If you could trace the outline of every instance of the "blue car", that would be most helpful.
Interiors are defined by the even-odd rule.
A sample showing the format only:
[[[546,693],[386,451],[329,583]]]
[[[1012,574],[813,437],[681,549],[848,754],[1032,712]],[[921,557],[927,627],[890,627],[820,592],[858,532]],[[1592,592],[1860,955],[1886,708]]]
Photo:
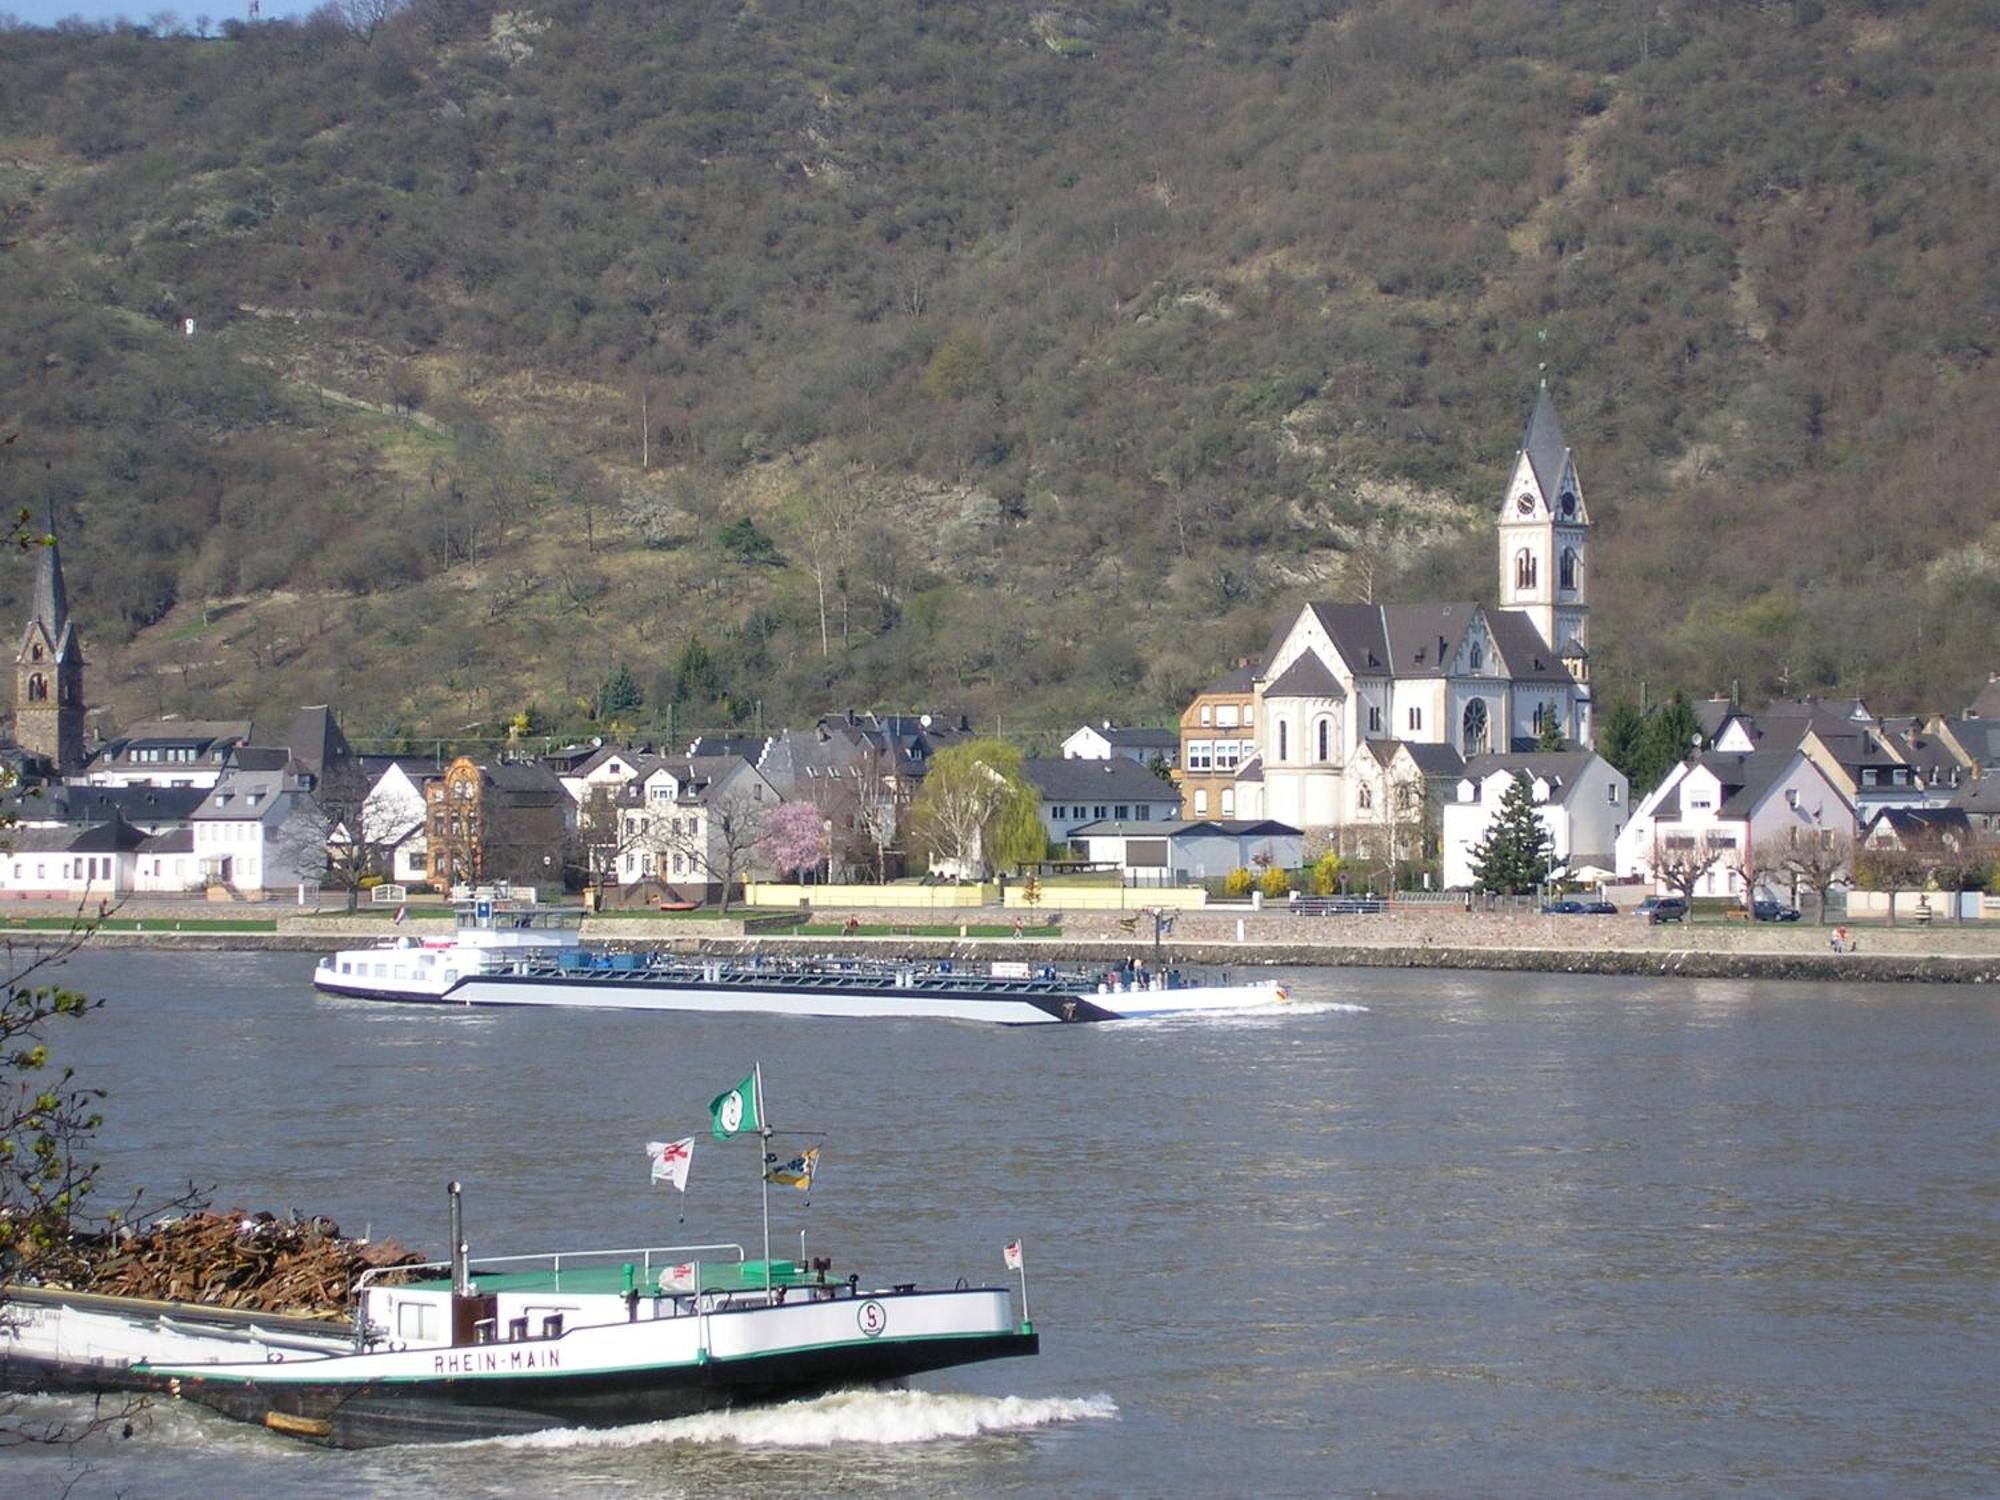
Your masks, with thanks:
[[[1753,902],[1752,915],[1754,920],[1762,922],[1797,922],[1801,920],[1801,913],[1798,909],[1773,900],[1760,899]]]

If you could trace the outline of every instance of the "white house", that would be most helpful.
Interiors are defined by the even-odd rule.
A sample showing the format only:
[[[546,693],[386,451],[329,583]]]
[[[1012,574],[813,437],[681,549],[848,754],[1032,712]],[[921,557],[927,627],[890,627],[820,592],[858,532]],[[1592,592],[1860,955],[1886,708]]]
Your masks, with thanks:
[[[708,899],[719,894],[725,876],[750,872],[749,851],[759,816],[782,800],[770,780],[740,755],[664,759],[623,789],[618,801],[618,832],[613,874],[621,887],[656,882],[679,899]]]
[[[363,839],[383,854],[387,878],[400,885],[419,884],[428,881],[427,807],[421,783],[424,764],[391,759],[383,765],[362,802]],[[329,832],[329,843],[339,843],[346,831],[336,827]]]
[[[1034,758],[1023,762],[1023,775],[1041,796],[1040,812],[1046,837],[1055,845],[1069,843],[1079,830],[1100,821],[1129,822],[1173,821],[1178,819],[1180,796],[1175,787],[1129,757],[1117,756],[1100,758]]]
[[[1099,726],[1085,725],[1061,742],[1061,756],[1066,759],[1107,760],[1115,757],[1129,759],[1143,766],[1151,766],[1156,760],[1171,768],[1178,762],[1180,738],[1178,730],[1114,726],[1107,720]]]
[[[1627,778],[1595,752],[1578,750],[1471,756],[1457,785],[1455,798],[1442,809],[1441,874],[1446,889],[1467,889],[1475,886],[1474,853],[1500,812],[1503,799],[1519,774],[1528,776],[1538,819],[1551,837],[1556,870],[1575,870],[1593,866],[1612,870],[1616,839],[1630,811]]]
[[[108,741],[88,762],[83,779],[94,786],[145,786],[213,788],[236,749],[250,742],[254,728],[250,721],[203,721],[168,719],[137,724],[131,731]]]
[[[192,818],[193,852],[205,883],[250,896],[293,891],[303,884],[317,886],[325,869],[326,820],[310,796],[306,778],[285,770],[226,770]]]
[[[1147,824],[1110,822],[1094,824],[1078,833],[1076,840],[1089,862],[1118,865],[1129,885],[1175,885],[1191,880],[1224,877],[1235,869],[1296,868],[1303,860],[1302,830],[1267,820],[1194,820]]]
[[[136,852],[148,836],[116,815],[97,823],[25,827],[14,830],[8,838],[9,847],[0,854],[0,890],[10,895],[56,899],[76,904],[116,900],[134,888]]]
[[[1786,851],[1802,839],[1820,840],[1826,847],[1854,833],[1854,810],[1825,770],[1804,748],[1781,745],[1748,753],[1713,751],[1675,766],[1656,788],[1641,800],[1617,840],[1615,868],[1622,877],[1648,879],[1663,894],[1672,889],[1663,874],[1672,867],[1702,868],[1695,895],[1741,898],[1748,882],[1760,893],[1784,889],[1779,873]]]

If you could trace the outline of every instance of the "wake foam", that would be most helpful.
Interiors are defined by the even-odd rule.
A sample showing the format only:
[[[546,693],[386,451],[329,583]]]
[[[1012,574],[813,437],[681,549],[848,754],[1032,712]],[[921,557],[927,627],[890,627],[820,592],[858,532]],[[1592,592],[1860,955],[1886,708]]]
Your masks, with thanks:
[[[728,1445],[749,1448],[828,1448],[840,1446],[897,1446],[1025,1431],[1073,1422],[1115,1419],[1119,1410],[1108,1394],[1082,1398],[979,1397],[903,1390],[842,1392],[776,1406],[715,1413],[604,1430],[558,1429],[491,1440],[499,1447],[546,1450],[611,1449],[663,1444]]]

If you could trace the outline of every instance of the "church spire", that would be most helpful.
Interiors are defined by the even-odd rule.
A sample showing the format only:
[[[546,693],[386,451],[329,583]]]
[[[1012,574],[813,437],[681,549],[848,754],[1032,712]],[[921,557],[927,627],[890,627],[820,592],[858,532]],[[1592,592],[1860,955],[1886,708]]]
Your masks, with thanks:
[[[35,617],[43,626],[51,643],[61,644],[68,621],[68,605],[56,534],[53,502],[49,504],[47,536],[38,561],[33,603]]]

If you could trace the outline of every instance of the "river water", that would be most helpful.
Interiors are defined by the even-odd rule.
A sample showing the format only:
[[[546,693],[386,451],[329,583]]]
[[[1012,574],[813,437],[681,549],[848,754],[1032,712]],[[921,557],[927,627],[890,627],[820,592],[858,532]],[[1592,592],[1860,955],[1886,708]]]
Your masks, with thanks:
[[[63,1030],[62,1055],[109,1092],[103,1154],[111,1186],[213,1184],[215,1205],[313,1212],[441,1256],[447,1179],[464,1180],[474,1253],[752,1239],[758,1232],[755,1148],[701,1142],[686,1199],[647,1183],[645,1141],[703,1132],[706,1100],[762,1062],[774,1125],[826,1132],[820,1183],[774,1195],[774,1234],[874,1279],[1003,1281],[1002,1244],[1024,1238],[1041,1357],[938,1373],[908,1392],[846,1394],[791,1408],[599,1433],[353,1454],[318,1451],[171,1404],[77,1451],[6,1455],[0,1489],[86,1495],[1090,1495],[1587,1496],[1731,1494],[1953,1496],[2000,1493],[1989,1408],[2000,1365],[2000,998],[1979,988],[1668,982],[1380,971],[1291,971],[1292,1005],[1274,1014],[1069,1029],[427,1009],[315,997],[306,956],[95,953],[71,961],[64,979],[110,999],[104,1011]]]

